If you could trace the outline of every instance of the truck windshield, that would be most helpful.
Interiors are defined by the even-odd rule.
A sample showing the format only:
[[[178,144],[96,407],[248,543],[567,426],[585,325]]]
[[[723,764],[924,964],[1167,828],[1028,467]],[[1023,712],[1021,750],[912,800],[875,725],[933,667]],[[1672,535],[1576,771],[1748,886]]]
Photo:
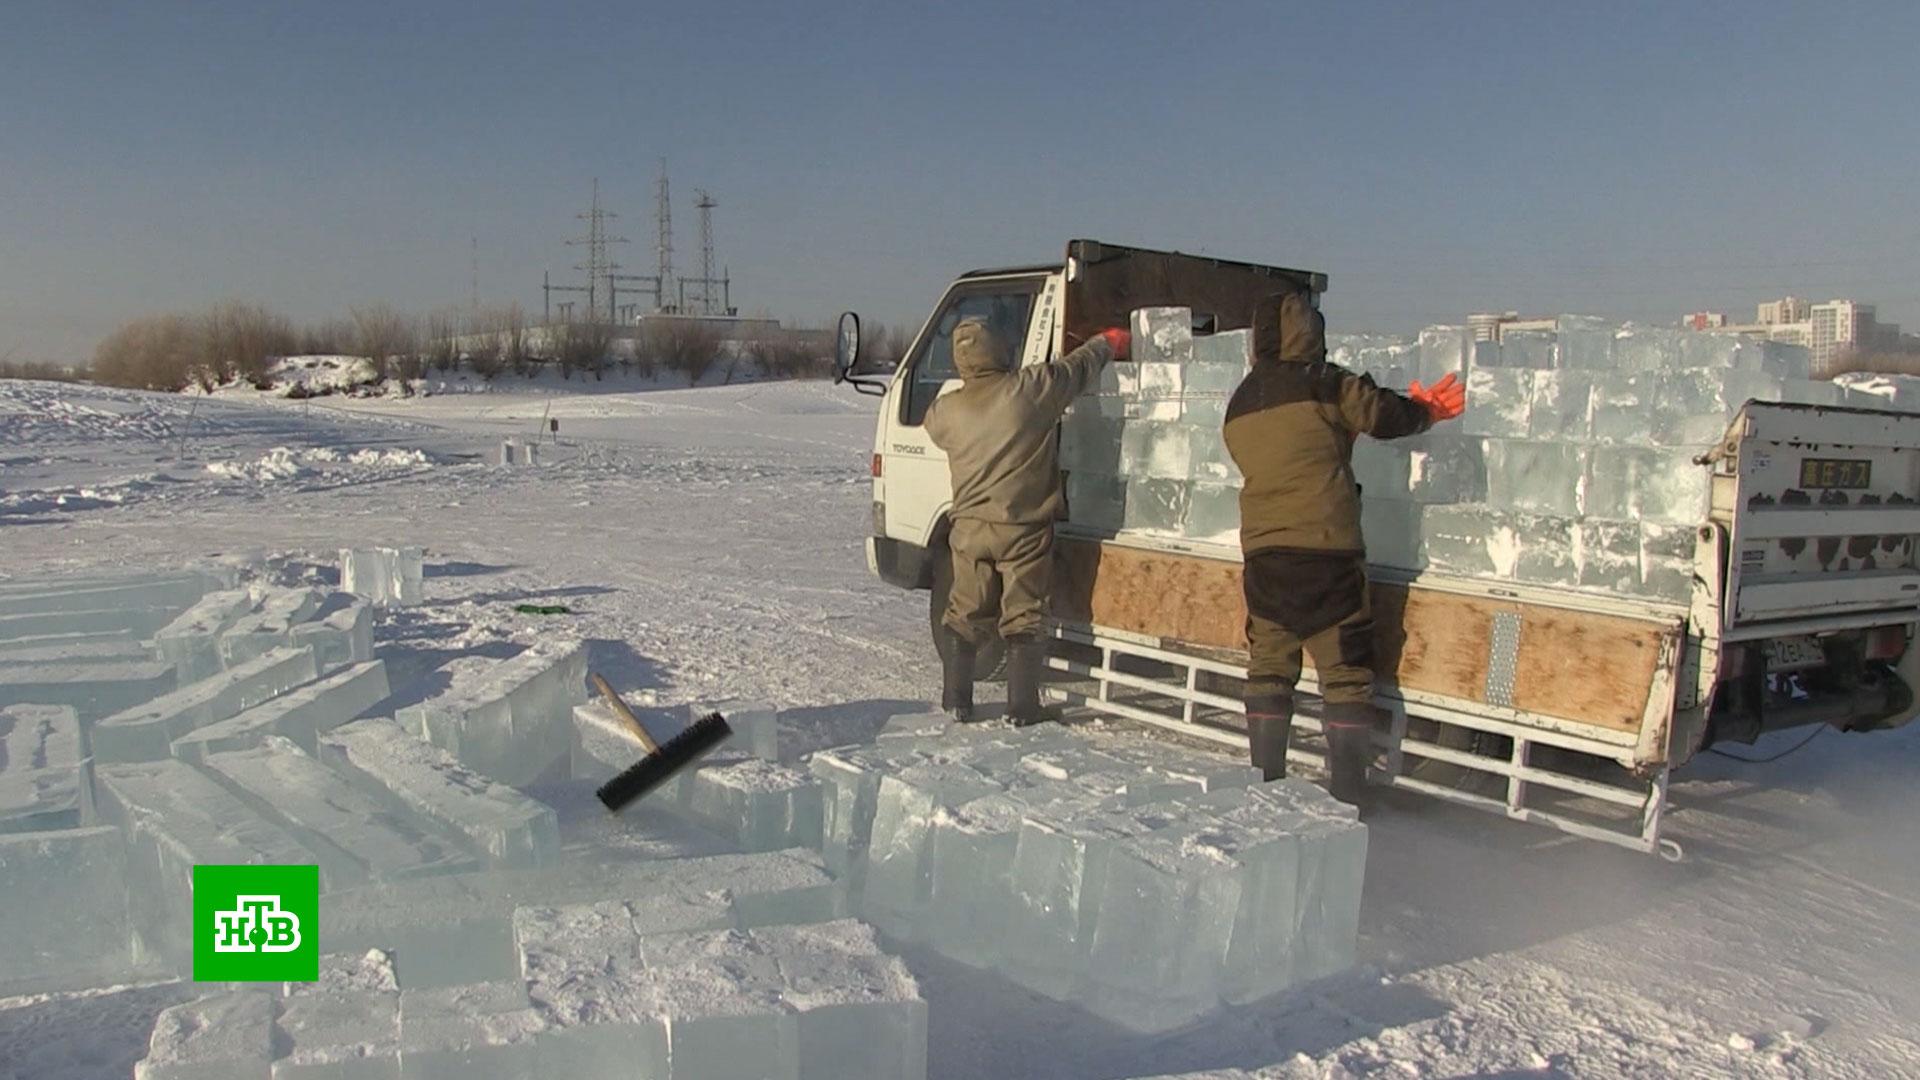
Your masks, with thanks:
[[[912,359],[911,380],[903,423],[918,426],[943,385],[956,376],[952,360],[951,333],[962,319],[976,316],[985,318],[1010,351],[1017,353],[1024,341],[1037,282],[1013,284],[1000,282],[959,293],[951,297],[921,347]]]

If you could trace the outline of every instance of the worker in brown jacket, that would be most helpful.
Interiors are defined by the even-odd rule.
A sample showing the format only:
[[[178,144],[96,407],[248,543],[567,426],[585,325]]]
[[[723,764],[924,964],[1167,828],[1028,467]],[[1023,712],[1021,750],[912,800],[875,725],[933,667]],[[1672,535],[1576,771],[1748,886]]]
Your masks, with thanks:
[[[1332,795],[1356,806],[1363,800],[1373,725],[1374,635],[1360,518],[1360,494],[1350,462],[1358,435],[1389,439],[1415,435],[1464,411],[1465,393],[1451,373],[1429,389],[1415,382],[1406,396],[1326,361],[1324,318],[1305,293],[1287,293],[1264,304],[1253,322],[1253,367],[1229,402],[1224,431],[1227,448],[1244,477],[1240,506],[1250,661],[1245,696],[1253,764],[1271,780],[1283,775],[1303,650],[1312,656],[1320,684]]]
[[[1008,643],[1009,720],[1020,726],[1046,718],[1038,697],[1045,650],[1044,621],[1048,609],[1055,520],[1062,503],[1055,427],[1074,398],[1091,386],[1108,360],[1127,358],[1131,335],[1121,329],[1104,330],[1059,360],[1015,368],[1010,349],[981,318],[962,319],[951,334],[952,358],[964,385],[935,399],[924,420],[928,436],[948,455],[953,497],[948,541],[953,562],[953,582],[944,622],[956,638],[943,659],[943,709],[962,723],[973,719],[973,674],[977,649],[997,628],[991,607],[995,577],[1000,581],[997,631]]]

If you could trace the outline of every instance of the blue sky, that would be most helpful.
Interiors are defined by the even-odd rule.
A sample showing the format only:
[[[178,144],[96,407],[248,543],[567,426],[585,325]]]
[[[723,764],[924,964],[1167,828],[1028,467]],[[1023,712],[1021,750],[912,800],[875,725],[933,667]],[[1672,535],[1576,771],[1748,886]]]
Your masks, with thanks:
[[[578,252],[563,246],[596,176],[630,243],[621,255],[634,271],[651,269],[652,181],[664,155],[674,181],[677,267],[691,272],[697,256],[693,189],[714,195],[716,245],[741,308],[822,325],[842,308],[916,324],[950,276],[971,266],[1051,259],[1075,235],[1307,267],[1331,274],[1330,329],[1408,330],[1488,307],[1667,320],[1703,306],[1743,313],[1769,295],[1851,296],[1880,303],[1882,317],[1920,325],[1919,5],[1708,3],[797,4],[333,3],[11,4],[0,10],[0,357],[78,359],[122,317],[239,295],[311,320],[376,300],[419,311],[466,303],[475,237],[482,297],[538,308],[541,270],[566,278]]]

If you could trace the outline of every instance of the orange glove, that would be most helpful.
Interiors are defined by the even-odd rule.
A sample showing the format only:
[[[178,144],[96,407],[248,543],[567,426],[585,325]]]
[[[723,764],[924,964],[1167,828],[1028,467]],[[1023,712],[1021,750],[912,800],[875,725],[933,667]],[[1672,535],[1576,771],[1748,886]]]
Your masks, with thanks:
[[[1131,336],[1129,330],[1118,328],[1108,328],[1095,336],[1105,339],[1113,350],[1113,358],[1117,360],[1126,360],[1130,358]]]
[[[1466,392],[1453,373],[1449,373],[1430,387],[1425,387],[1417,380],[1412,383],[1408,395],[1411,399],[1424,407],[1435,423],[1457,418],[1464,412],[1466,405]]]

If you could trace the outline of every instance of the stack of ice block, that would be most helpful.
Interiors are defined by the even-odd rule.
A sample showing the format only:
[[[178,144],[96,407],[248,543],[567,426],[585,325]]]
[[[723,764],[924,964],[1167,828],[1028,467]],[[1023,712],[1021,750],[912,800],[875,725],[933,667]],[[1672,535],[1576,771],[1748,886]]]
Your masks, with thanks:
[[[477,772],[511,786],[524,786],[565,764],[572,744],[571,710],[586,699],[585,648],[579,641],[541,643],[510,659],[496,662],[465,658],[450,663],[452,678],[448,689],[422,703],[399,711],[395,716],[407,729],[454,754],[460,761]]]
[[[1220,757],[1167,744],[1104,737],[1098,743],[1057,727],[1010,732],[930,727],[904,717],[876,744],[815,753],[811,768],[827,784],[824,856],[853,892],[858,913],[892,936],[927,945],[965,963],[998,971],[1039,993],[1074,1002],[1131,1030],[1158,1032],[1181,1026],[1226,1003],[1253,1000],[1351,965],[1367,836],[1351,811],[1302,781],[1258,784],[1252,769]]]
[[[374,605],[382,607],[416,606],[423,601],[423,552],[419,547],[381,548],[340,549],[341,586],[344,591],[367,598]]]
[[[83,754],[81,726],[74,710],[64,706],[14,705],[0,710],[0,834],[77,827],[92,822],[94,808],[91,758]]]
[[[1587,316],[1561,316],[1551,329],[1509,330],[1498,341],[1477,341],[1466,326],[1430,326],[1415,339],[1356,336],[1330,338],[1329,359],[1396,391],[1456,373],[1468,387],[1467,414],[1418,437],[1392,441],[1359,440],[1353,459],[1370,559],[1375,565],[1682,600],[1691,588],[1692,530],[1705,516],[1709,473],[1693,460],[1722,437],[1734,413],[1748,400],[1884,406],[1903,391],[1892,379],[1851,378],[1840,384],[1811,379],[1805,348],[1733,335],[1620,325]],[[1226,543],[1237,540],[1238,476],[1221,448],[1219,407],[1247,367],[1245,332],[1194,337],[1187,308],[1154,308],[1134,313],[1135,365],[1111,364],[1098,390],[1076,402],[1063,427],[1061,449],[1071,521],[1102,531],[1131,531]]]

